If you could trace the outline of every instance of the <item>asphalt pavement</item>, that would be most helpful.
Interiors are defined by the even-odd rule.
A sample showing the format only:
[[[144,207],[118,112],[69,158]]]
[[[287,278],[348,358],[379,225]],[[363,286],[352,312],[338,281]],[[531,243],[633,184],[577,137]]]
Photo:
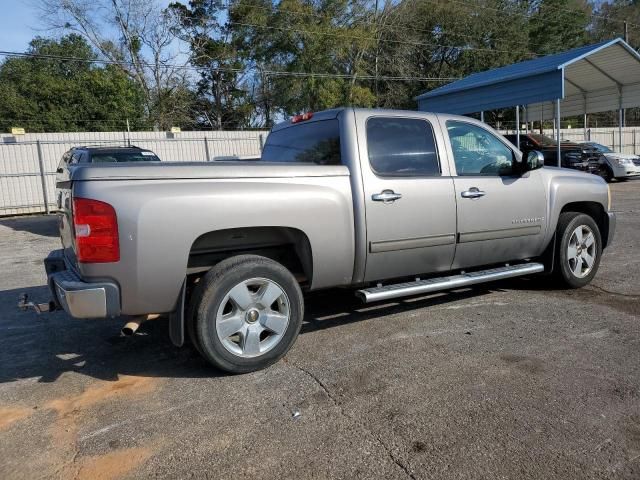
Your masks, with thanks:
[[[73,478],[264,478],[530,479],[640,478],[640,180],[610,184],[619,223],[614,243],[606,252],[594,283],[581,290],[557,290],[544,279],[518,279],[450,292],[363,306],[347,291],[322,292],[309,297],[302,333],[286,358],[265,371],[232,377],[211,368],[190,349],[171,346],[165,318],[145,323],[135,337],[120,338],[121,320],[77,321],[60,312],[40,316],[16,310],[17,297],[25,291],[34,299],[48,299],[41,259],[59,244],[54,217],[40,216],[0,219],[0,479]]]

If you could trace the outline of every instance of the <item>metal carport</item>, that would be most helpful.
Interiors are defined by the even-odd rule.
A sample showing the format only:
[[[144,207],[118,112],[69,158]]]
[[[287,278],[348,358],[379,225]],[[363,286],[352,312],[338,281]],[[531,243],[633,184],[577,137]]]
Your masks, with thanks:
[[[622,137],[623,109],[640,106],[640,55],[621,38],[612,40],[487,71],[474,74],[460,80],[425,93],[416,98],[419,110],[460,114],[467,114],[515,106],[518,138],[520,130],[519,117],[520,106],[525,106],[528,120],[561,119],[561,113],[567,116],[584,115],[586,129],[586,114],[619,109],[619,127],[620,145]],[[560,129],[557,127],[558,161],[560,165]]]

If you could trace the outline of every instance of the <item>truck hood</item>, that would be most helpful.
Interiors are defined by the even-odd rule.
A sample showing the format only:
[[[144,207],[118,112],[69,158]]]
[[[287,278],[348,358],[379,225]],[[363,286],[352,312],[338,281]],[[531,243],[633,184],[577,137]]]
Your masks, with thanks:
[[[339,165],[325,166],[312,164],[290,163],[275,163],[248,161],[239,162],[182,162],[140,163],[90,164],[77,167],[71,173],[71,181],[117,180],[138,179],[192,179],[215,178],[281,178],[304,177],[349,176],[349,169],[345,166]]]

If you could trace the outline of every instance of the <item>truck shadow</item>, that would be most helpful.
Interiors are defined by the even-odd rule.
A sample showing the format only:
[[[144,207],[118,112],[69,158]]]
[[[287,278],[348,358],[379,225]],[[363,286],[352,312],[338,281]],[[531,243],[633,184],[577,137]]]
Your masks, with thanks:
[[[38,315],[34,312],[20,312],[16,306],[20,293],[27,293],[31,299],[46,300],[49,294],[46,285],[0,291],[0,384],[28,378],[37,378],[40,383],[54,382],[65,372],[75,372],[101,380],[114,381],[121,375],[149,377],[188,378],[208,378],[226,375],[211,367],[191,347],[177,348],[169,341],[167,319],[162,318],[144,323],[136,335],[129,337],[120,337],[120,329],[124,323],[123,319],[84,321],[72,319],[62,311]],[[306,313],[301,333],[305,334],[320,330],[413,310],[486,295],[496,290],[492,284],[492,288],[480,287],[367,305],[360,302],[350,290],[331,290],[307,295]]]
[[[102,380],[115,381],[121,375],[149,377],[209,378],[223,375],[223,373],[213,369],[190,348],[176,349],[169,340],[167,320],[162,318],[144,324],[137,335],[130,337],[120,337],[120,330],[124,321],[120,319],[87,321],[75,320],[61,311],[39,315],[34,312],[20,312],[16,306],[20,293],[27,293],[31,299],[43,301],[49,298],[48,288],[43,286],[0,291],[0,384],[27,378],[37,378],[39,382],[54,382],[65,372],[75,372]]]
[[[1,218],[0,221],[0,225],[13,229],[15,231],[25,231],[36,235],[50,237],[59,237],[58,222],[59,216],[54,214],[50,215],[41,215]]]

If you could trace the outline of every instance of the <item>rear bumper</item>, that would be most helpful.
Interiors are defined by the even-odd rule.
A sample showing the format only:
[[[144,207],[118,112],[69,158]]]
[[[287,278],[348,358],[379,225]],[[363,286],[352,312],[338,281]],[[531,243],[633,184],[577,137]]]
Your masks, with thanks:
[[[120,294],[118,286],[111,282],[86,282],[73,270],[64,257],[63,250],[53,250],[44,262],[48,280],[48,284],[56,304],[71,316],[78,319],[103,318],[114,317],[120,315]]]
[[[611,245],[612,242],[614,238],[616,225],[616,217],[615,213],[611,212],[607,212],[608,218],[608,233],[605,245],[607,246]]]

